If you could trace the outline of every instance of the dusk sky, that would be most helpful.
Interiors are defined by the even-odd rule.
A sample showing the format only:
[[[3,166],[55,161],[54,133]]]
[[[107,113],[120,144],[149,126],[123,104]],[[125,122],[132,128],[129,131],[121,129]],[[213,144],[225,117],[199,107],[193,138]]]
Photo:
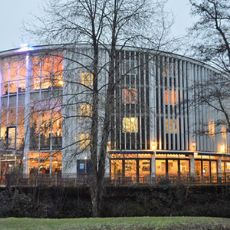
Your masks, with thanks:
[[[24,36],[21,30],[22,26],[23,20],[29,20],[34,18],[31,14],[37,15],[41,13],[39,8],[45,0],[0,0],[0,8],[1,12],[0,17],[0,27],[1,31],[0,44],[0,51],[1,51],[18,47],[23,43],[28,43],[32,45],[40,45]],[[193,20],[189,13],[190,11],[189,0],[169,0],[167,6],[167,10],[171,10],[173,12],[175,19],[175,23],[172,28],[172,35],[177,36],[182,35],[186,33],[186,28],[192,25]]]

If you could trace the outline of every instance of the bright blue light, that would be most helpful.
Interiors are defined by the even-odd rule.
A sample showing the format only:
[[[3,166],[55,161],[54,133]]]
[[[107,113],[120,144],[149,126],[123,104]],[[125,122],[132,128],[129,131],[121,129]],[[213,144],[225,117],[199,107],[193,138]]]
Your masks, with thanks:
[[[20,50],[19,48],[17,52],[24,52],[34,50],[34,49],[31,45],[30,47],[27,43],[23,43],[25,44],[22,44]]]

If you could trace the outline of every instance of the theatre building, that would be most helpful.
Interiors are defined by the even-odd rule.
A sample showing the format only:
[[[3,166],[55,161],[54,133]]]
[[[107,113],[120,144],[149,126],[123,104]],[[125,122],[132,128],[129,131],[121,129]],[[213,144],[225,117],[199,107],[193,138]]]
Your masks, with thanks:
[[[128,47],[121,51],[117,51],[116,58],[117,67],[114,75],[114,81],[116,88],[114,95],[114,102],[111,106],[112,111],[110,136],[108,146],[106,176],[110,176],[113,181],[120,180],[127,180],[141,183],[157,181],[164,177],[181,179],[190,178],[200,179],[207,183],[214,183],[230,172],[229,138],[224,124],[217,124],[222,115],[206,105],[190,104],[197,92],[193,86],[195,82],[204,81],[214,74],[219,74],[217,70],[199,61],[175,54]],[[0,78],[1,134],[0,147],[1,175],[14,166],[22,165],[24,175],[29,175],[32,171],[41,174],[50,174],[71,175],[76,177],[90,173],[90,155],[88,146],[90,142],[89,128],[91,123],[90,117],[92,111],[90,89],[93,85],[93,75],[90,71],[90,67],[92,51],[89,45],[81,45],[75,47],[73,52],[60,46],[41,46],[31,47],[26,45],[18,49],[9,50],[0,52]],[[102,47],[100,53],[100,66],[106,66],[108,55]],[[106,85],[107,79],[106,75],[107,71],[102,69],[99,85]]]

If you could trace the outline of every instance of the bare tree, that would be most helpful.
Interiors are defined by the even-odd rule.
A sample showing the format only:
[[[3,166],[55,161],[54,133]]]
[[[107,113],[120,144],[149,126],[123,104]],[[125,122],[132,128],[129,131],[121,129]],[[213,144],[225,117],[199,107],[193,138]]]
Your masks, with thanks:
[[[170,43],[167,38],[171,24],[163,10],[163,6],[166,1],[131,0],[81,0],[77,1],[73,0],[63,1],[50,0],[44,8],[44,17],[37,17],[38,24],[27,25],[26,30],[32,35],[37,36],[38,40],[47,44],[56,42],[63,45],[56,46],[64,53],[64,83],[62,99],[63,117],[63,122],[66,129],[66,141],[64,146],[62,146],[63,151],[72,152],[68,156],[67,164],[78,155],[85,152],[90,149],[91,170],[90,177],[90,187],[93,216],[99,216],[103,194],[106,157],[107,147],[109,139],[109,134],[111,130],[111,117],[115,100],[115,92],[118,88],[122,76],[117,77],[117,72],[124,64],[124,60],[119,62],[118,53],[126,47],[131,45],[156,49],[156,53],[160,49],[167,49]],[[84,129],[89,130],[90,135],[78,138],[73,137],[67,140],[70,135],[72,129],[76,128],[73,123],[73,119],[90,118],[81,122],[84,126]],[[84,111],[79,113],[82,104],[86,105],[81,109]],[[82,142],[86,143],[82,149]],[[55,97],[50,94],[50,99]],[[137,50],[142,50],[142,48],[137,48]],[[83,77],[83,81],[79,76]]]
[[[198,20],[190,30],[190,34],[195,38],[192,51],[194,56],[195,56],[200,60],[205,62],[217,68],[219,72],[219,74],[210,71],[209,76],[204,76],[203,79],[199,79],[199,83],[196,81],[192,90],[196,90],[195,97],[195,103],[199,104],[206,105],[216,111],[221,115],[215,125],[225,125],[228,133],[230,130],[230,122],[229,118],[230,114],[229,105],[229,100],[230,60],[230,35],[229,31],[230,21],[230,15],[229,11],[230,7],[230,2],[227,0],[190,0],[192,15],[197,16]],[[205,127],[202,132],[205,134]],[[224,128],[223,132],[225,132]]]

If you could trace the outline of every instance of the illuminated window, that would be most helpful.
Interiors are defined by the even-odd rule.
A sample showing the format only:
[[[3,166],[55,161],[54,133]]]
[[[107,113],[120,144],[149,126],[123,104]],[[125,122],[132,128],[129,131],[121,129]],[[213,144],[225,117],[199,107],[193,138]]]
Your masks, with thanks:
[[[10,81],[14,81],[17,80],[17,72],[18,62],[16,61],[12,61],[10,64]]]
[[[86,86],[93,86],[93,74],[89,73],[87,73],[83,72],[81,76],[81,83]]]
[[[53,86],[56,87],[63,87],[64,83],[63,79],[63,75],[57,75],[59,76],[54,76],[53,81]]]
[[[6,139],[7,147],[7,148],[14,149],[16,148],[16,127],[14,126],[12,127],[7,127]]]
[[[42,57],[42,65],[41,76],[48,76],[52,75],[52,57],[50,56],[44,56],[46,57]]]
[[[80,147],[81,149],[85,149],[89,148],[90,142],[90,137],[89,133],[81,133],[80,136]]]
[[[26,77],[26,69],[25,60],[21,60],[20,62],[19,60],[19,74],[18,78],[21,79],[25,79]]]
[[[177,104],[177,91],[172,89],[172,90],[169,91],[169,94],[167,89],[166,91],[165,89],[165,104],[169,104],[167,103],[171,104],[175,104],[173,105]]]
[[[134,117],[127,117],[123,118],[123,132],[138,132],[138,118]]]
[[[62,75],[63,73],[63,55],[59,55],[57,56],[53,56],[53,75]]]
[[[52,83],[54,88],[55,87],[63,87],[64,84],[63,79],[63,55],[58,55],[56,56],[51,56],[37,57],[37,56],[32,58],[32,74],[33,78],[32,83],[32,89],[34,90],[51,88]],[[51,83],[51,79],[52,77],[52,81]],[[41,80],[40,78],[41,75]]]
[[[137,96],[136,89],[123,89],[122,92],[122,97],[123,103],[129,103],[133,104],[136,103],[137,99]]]
[[[90,117],[92,114],[92,106],[88,104],[81,104],[81,115],[84,116]]]
[[[225,139],[226,139],[226,135],[227,137],[226,132],[226,127],[224,126],[222,126],[222,138]]]
[[[13,60],[9,61],[4,61],[2,66],[3,70],[2,72],[3,76],[3,82],[4,82],[2,86],[2,94],[4,95],[10,93],[15,93],[25,91],[25,85],[26,87],[25,80],[26,74],[25,59],[18,61]]]
[[[177,131],[177,120],[169,119],[165,119],[166,131],[167,132],[175,133],[174,132],[176,133]]]
[[[50,77],[42,77],[41,80],[41,89],[47,89],[51,88],[51,81]]]
[[[54,74],[53,81],[53,86],[56,87],[63,87],[64,83],[63,78],[63,55],[59,55],[57,56],[53,56],[53,76]]]
[[[210,121],[209,124],[209,135],[210,137],[214,137],[215,135],[215,126],[214,121]]]
[[[32,76],[35,77],[40,76],[40,57],[33,57],[32,60]]]

